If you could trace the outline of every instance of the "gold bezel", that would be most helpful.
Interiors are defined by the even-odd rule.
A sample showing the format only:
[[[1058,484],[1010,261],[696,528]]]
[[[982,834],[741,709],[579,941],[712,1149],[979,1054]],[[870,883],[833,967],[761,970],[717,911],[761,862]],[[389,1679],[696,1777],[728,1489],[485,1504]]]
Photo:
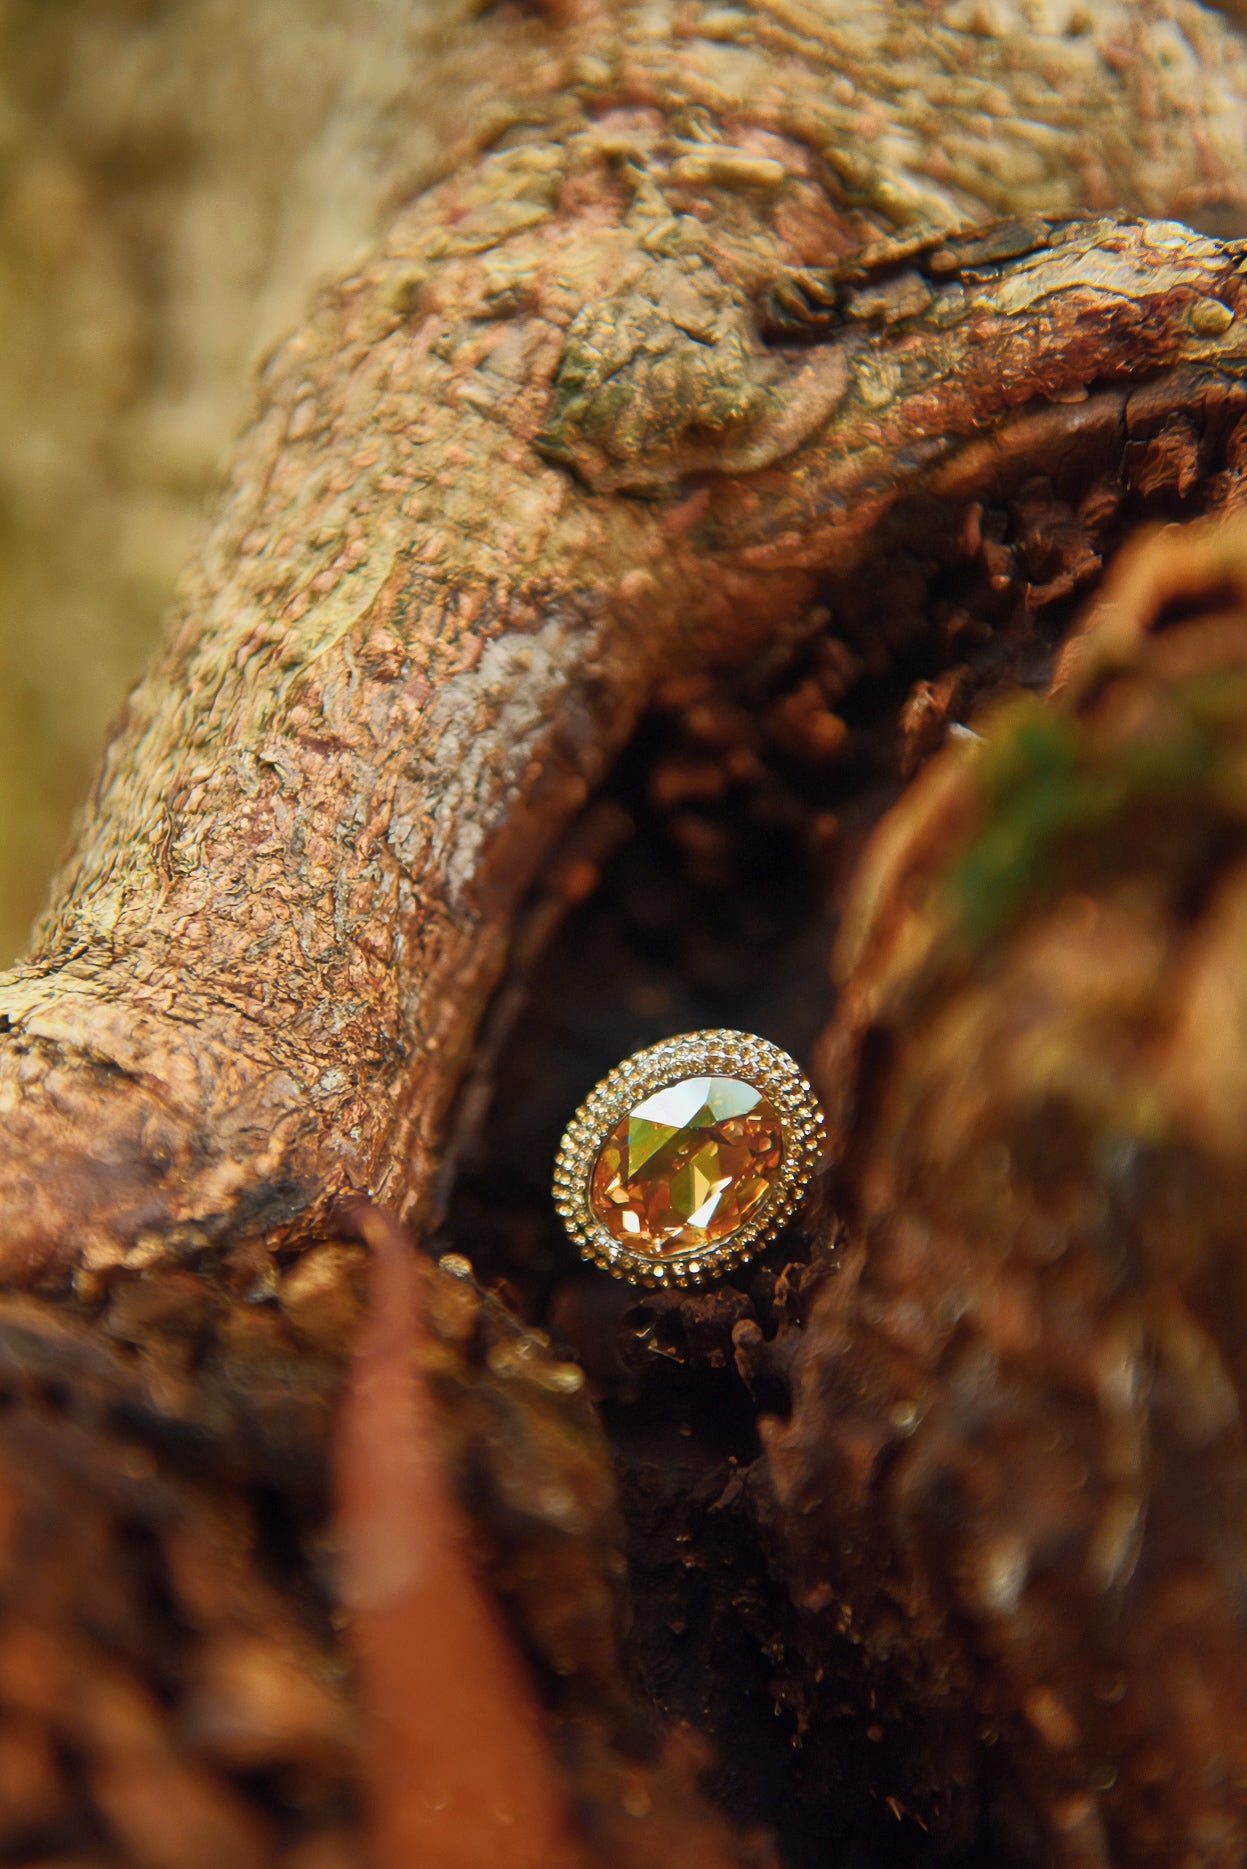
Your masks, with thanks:
[[[826,1140],[823,1116],[812,1089],[791,1056],[767,1040],[734,1030],[710,1030],[664,1040],[625,1059],[600,1082],[578,1109],[565,1131],[557,1157],[553,1188],[554,1203],[581,1256],[615,1276],[654,1287],[692,1285],[729,1270],[768,1245],[800,1202]],[[784,1153],[773,1187],[743,1227],[714,1244],[665,1254],[649,1254],[619,1242],[593,1214],[589,1197],[591,1178],[602,1147],[616,1125],[644,1098],[687,1078],[706,1075],[734,1076],[751,1084],[768,1098],[780,1119]]]

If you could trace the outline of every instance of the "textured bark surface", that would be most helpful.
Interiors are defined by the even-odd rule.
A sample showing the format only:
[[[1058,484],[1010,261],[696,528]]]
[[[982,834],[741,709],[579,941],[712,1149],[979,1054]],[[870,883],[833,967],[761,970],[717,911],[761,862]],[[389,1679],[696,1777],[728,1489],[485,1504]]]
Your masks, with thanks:
[[[129,703],[71,860],[26,966],[0,984],[0,1183],[8,1277],[49,1282],[183,1256],[232,1233],[307,1238],[344,1192],[368,1191],[421,1215],[457,1080],[504,962],[513,917],[554,837],[584,800],[664,675],[739,662],[802,631],[827,581],[855,571],[923,494],[956,516],[1021,426],[1028,442],[1120,426],[1130,384],[1146,384],[1158,415],[1189,400],[1190,369],[1224,402],[1244,343],[1237,253],[1208,239],[1143,224],[1024,225],[963,256],[933,236],[843,277],[818,266],[854,244],[853,212],[836,208],[815,155],[771,126],[741,128],[739,148],[674,138],[650,106],[583,115],[573,96],[562,140],[525,131],[401,216],[380,254],[329,300],[269,368],[264,417],[237,463],[234,488],[165,651]]]
[[[828,1080],[840,1086],[848,1236],[835,1274],[816,1294],[804,1327],[746,1351],[755,1370],[782,1370],[792,1414],[766,1425],[757,1483],[812,1644],[834,1669],[866,1670],[885,1702],[925,1705],[947,1751],[945,1782],[969,1787],[984,1733],[1006,1754],[1029,1812],[1020,1842],[1069,1862],[1237,1863],[1243,1852],[1244,1644],[1241,1613],[1247,1458],[1243,1429],[1242,1215],[1245,1015],[1242,984],[1247,641],[1242,532],[1158,538],[1114,575],[1065,661],[1060,705],[1010,704],[973,749],[943,754],[881,829],[850,904],[839,952],[844,989],[828,1045]]]
[[[6,518],[0,541],[0,673],[11,702],[0,754],[0,963],[18,951],[96,761],[102,730],[149,651],[177,569],[193,551],[206,495],[249,408],[253,364],[299,320],[312,288],[346,268],[398,204],[498,124],[497,99],[559,84],[567,26],[496,6],[473,20],[452,0],[319,0],[311,7],[266,0],[95,0],[88,11],[7,0],[0,7],[0,93],[6,126],[0,154],[0,487]],[[830,77],[816,101],[850,192],[865,183],[889,212],[955,217],[1126,206],[1227,234],[1243,228],[1242,50],[1214,17],[1192,4],[1011,5],[829,6],[813,33],[792,16],[807,57],[828,30]],[[706,9],[727,89],[745,92],[758,69],[748,17]],[[606,18],[592,39],[609,65],[615,30]],[[696,15],[670,16],[686,56]]]
[[[224,456],[253,409],[256,364],[303,317],[312,288],[346,269],[402,200],[452,151],[480,90],[479,58],[451,0],[323,0],[314,6],[232,0],[102,0],[83,10],[5,0],[0,9],[0,485],[5,517],[0,544],[0,673],[9,702],[0,760],[0,958],[6,966],[23,943],[96,763],[105,726],[148,657],[177,573],[201,540],[204,499],[219,486]]]
[[[338,1529],[326,1527],[326,1444],[358,1315],[359,1246],[338,1243],[310,1256],[277,1305],[227,1304],[217,1280],[188,1275],[133,1287],[101,1333],[10,1300],[0,1323],[0,1490],[6,1512],[0,1559],[0,1835],[11,1861],[348,1869],[365,1861],[451,1865],[607,1862],[649,1869],[680,1859],[700,1869],[771,1869],[765,1841],[734,1835],[696,1789],[706,1750],[693,1734],[663,1733],[625,1674],[620,1648],[625,1602],[610,1459],[580,1374],[475,1287],[466,1264],[419,1270],[421,1330],[395,1334],[412,1309],[395,1303],[395,1259],[382,1277],[341,1444]],[[548,1811],[575,1800],[577,1846],[556,1857]],[[470,1556],[437,1477],[451,1474],[474,1521]],[[376,1782],[374,1851],[366,1850],[360,1803],[369,1775]],[[361,1682],[341,1639],[349,1615]]]
[[[334,1869],[360,1859],[362,1780],[387,1866],[417,1829],[442,1869],[462,1861],[460,1736],[402,1708],[402,1677],[497,1706],[477,1789],[526,1773],[530,1813],[498,1869],[529,1869],[534,1837],[619,1867],[832,1862],[1238,1860],[1243,1853],[1238,1380],[1241,999],[1232,964],[1242,815],[1238,548],[1162,549],[1109,598],[1058,704],[1003,716],[972,763],[937,762],[876,834],[840,942],[843,999],[821,1053],[841,1151],[808,1229],[712,1292],[644,1298],[569,1265],[543,1186],[556,1129],[597,1070],[655,1031],[730,1018],[805,1048],[826,1007],[819,953],[854,855],[902,784],[986,698],[1043,686],[1074,605],[1141,520],[1232,510],[1241,500],[1247,316],[1241,247],[1169,222],[1060,216],[1113,201],[1234,221],[1242,134],[1239,43],[1201,9],[832,8],[783,7],[517,21],[515,90],[465,162],[414,201],[271,361],[216,529],[187,577],[167,644],[129,705],[28,962],[0,980],[0,1245],[9,1297],[0,1318],[12,1378],[0,1432],[14,1662],[0,1643],[0,1834],[13,1857]],[[376,1310],[360,1325],[361,1246],[342,1240],[344,1194],[379,1193],[427,1238],[447,1204],[449,1133],[463,1167],[437,1269],[414,1270],[374,1215]],[[422,1535],[438,1590],[376,1571],[377,1542],[402,1554]],[[1140,647],[1158,579],[1184,627]],[[331,1532],[326,1456],[353,1345]],[[343,1605],[361,1675],[344,1685]]]

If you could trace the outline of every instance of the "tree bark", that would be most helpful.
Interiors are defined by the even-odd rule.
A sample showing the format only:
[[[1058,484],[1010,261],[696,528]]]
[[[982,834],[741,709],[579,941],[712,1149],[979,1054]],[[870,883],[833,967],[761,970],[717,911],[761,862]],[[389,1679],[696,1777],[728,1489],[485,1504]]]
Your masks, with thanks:
[[[1241,248],[1176,224],[1070,210],[1106,204],[1236,214],[1241,48],[1199,8],[1105,9],[1090,35],[1001,37],[992,10],[784,6],[721,15],[574,12],[524,32],[526,68],[474,156],[402,209],[382,241],[273,357],[216,526],[185,582],[166,645],[129,704],[27,961],[0,980],[0,1248],[5,1282],[69,1306],[11,1301],[3,1321],[19,1406],[2,1454],[20,1528],[62,1520],[86,1469],[95,1513],[60,1599],[29,1598],[30,1558],[14,1559],[13,1624],[56,1651],[32,1676],[106,1678],[81,1608],[93,1569],[134,1583],[129,1524],[169,1578],[119,1618],[135,1635],[112,1686],[130,1716],[39,1699],[0,1652],[0,1701],[41,1758],[79,1747],[83,1782],[12,1824],[149,1862],[302,1862],[306,1840],[351,1860],[354,1739],[341,1688],[241,1744],[238,1643],[268,1622],[267,1574],[306,1594],[301,1626],[259,1672],[300,1684],[338,1666],[327,1590],[308,1581],[325,1509],[325,1445],[358,1318],[359,1253],[338,1241],[344,1197],[374,1195],[427,1234],[457,1096],[527,922],[567,907],[585,879],[546,867],[656,696],[724,697],[742,669],[795,670],[770,717],[788,756],[825,760],[859,727],[895,786],[981,691],[1038,679],[1072,601],[1144,515],[1230,509],[1240,500],[1247,333]],[[876,953],[864,939],[827,1054],[844,1159],[810,1262],[601,1320],[574,1279],[536,1299],[518,1251],[498,1283],[577,1346],[611,1421],[637,1577],[650,1567],[662,1615],[637,1605],[645,1696],[628,1683],[606,1454],[576,1372],[452,1264],[423,1286],[434,1340],[405,1379],[380,1322],[361,1338],[379,1387],[426,1453],[425,1383],[473,1518],[474,1555],[530,1650],[581,1831],[610,1862],[768,1860],[769,1843],[732,1835],[694,1788],[701,1753],[646,1732],[645,1700],[733,1737],[746,1783],[750,1730],[723,1662],[737,1586],[756,1604],[756,1646],[831,1776],[790,1768],[797,1811],[721,1784],[737,1817],[766,1816],[792,1861],[809,1860],[829,1811],[874,1849],[870,1798],[889,1798],[948,1851],[971,1847],[1007,1780],[1017,1849],[1069,1861],[1162,1859],[1203,1824],[1229,1863],[1244,1831],[1235,1758],[1242,1709],[1227,1686],[1224,1789],[1194,1791],[1196,1725],[1181,1730],[1168,1774],[1148,1775],[1171,1730],[1137,1687],[1183,1617],[1155,1608],[1178,1571],[1164,1556],[1077,1706],[1043,1671],[1053,1643],[1077,1673],[1099,1609],[1071,1584],[1050,1621],[1016,1627],[1032,1553],[1008,1569],[995,1497],[941,1541],[940,1490],[973,1439],[935,1345],[910,1346],[921,1382],[874,1366],[871,1331],[898,1336],[913,1295],[981,1302],[954,1165],[937,1227],[912,1189],[938,1152],[904,1097],[921,1076],[939,970],[871,997]],[[689,1567],[723,1556],[725,1584],[702,1631],[711,1685],[690,1690],[670,1663]],[[930,938],[925,904],[891,899],[879,859],[859,887],[857,919],[908,949]],[[1232,1577],[1205,1577],[1195,1697],[1226,1678]],[[182,1557],[224,1499],[239,1591],[225,1608]],[[1067,1312],[1027,1290],[1043,1339],[1019,1409],[1047,1420]],[[342,1505],[348,1535],[378,1499],[401,1527],[405,1467],[372,1475],[351,1413],[361,1480]],[[943,765],[908,809],[941,858],[964,826]],[[876,1483],[886,1415],[930,1482],[917,1511]],[[663,1357],[688,1374],[689,1448],[660,1456]],[[820,1681],[895,1741],[859,1772]],[[333,1756],[332,1791],[315,1799],[239,1781]],[[482,1671],[493,1641],[451,1561],[444,1596]],[[181,1856],[164,1847],[144,1773],[200,1825]],[[1237,1429],[1221,1424],[1208,1485],[1236,1526]],[[755,727],[741,708],[709,763],[757,770]],[[1126,1440],[1103,1452],[1105,1514],[1125,1528]],[[851,666],[898,702],[899,720],[871,726]],[[934,1241],[908,1285],[892,1264],[922,1219]],[[1101,1314],[1071,1272],[1093,1381]],[[1219,1246],[1200,1320],[1211,1331],[1233,1254]],[[564,1565],[578,1616],[551,1610],[544,1579]],[[1131,1587],[1121,1548],[1104,1545],[1105,1590]],[[1098,1724],[1086,1711],[1110,1671],[1126,1683]],[[972,1471],[1004,1489],[1012,1441]],[[883,853],[921,840],[904,816],[881,831]],[[134,1447],[156,1463],[147,1493],[129,1494]],[[1025,1443],[1038,1520],[1050,1467]],[[870,1034],[894,1030],[903,1064],[879,1064]],[[971,1561],[1000,1587],[966,1608]],[[190,1639],[171,1663],[156,1604]],[[1177,1382],[1185,1343],[1153,1321]],[[714,1418],[729,1377],[737,1441]],[[1063,1221],[1075,1272],[1084,1262],[1077,1215]],[[921,1437],[929,1381],[943,1439]],[[559,1792],[533,1804],[560,1837]],[[860,799],[858,833],[879,808],[877,781]],[[1182,1515],[1164,1479],[1160,1526]],[[1190,60],[1160,57],[1182,28]],[[1170,1277],[1161,1247],[1140,1276]],[[182,1710],[170,1739],[158,1696]]]
[[[839,1087],[851,1218],[837,1275],[816,1291],[805,1328],[744,1348],[755,1376],[778,1367],[791,1395],[790,1419],[765,1423],[760,1502],[805,1620],[806,1663],[843,1670],[848,1640],[882,1700],[927,1706],[930,1796],[972,1783],[983,1729],[1006,1750],[1029,1814],[1004,1813],[1022,1850],[1037,1815],[1045,1848],[1060,1862],[1238,1861],[1243,1845],[1244,1650],[1239,1612],[1247,1487],[1242,1300],[1243,1107],[1241,947],[1245,871],[1241,779],[1244,739],[1244,532],[1161,532],[1117,568],[1062,661],[1056,706],[1018,700],[1001,709],[981,744],[935,760],[880,834],[848,908],[838,956],[844,985],[826,1065]]]
[[[1243,340],[1237,253],[1210,240],[1128,224],[1025,225],[1003,237],[1004,258],[928,238],[852,262],[853,213],[829,191],[813,154],[768,121],[730,125],[732,144],[672,139],[661,111],[623,106],[493,152],[403,214],[379,254],[328,300],[268,369],[265,413],[237,461],[232,495],[188,586],[169,643],[133,697],[28,963],[0,986],[5,1262],[12,1281],[60,1284],[71,1272],[167,1261],[240,1233],[282,1243],[323,1233],[334,1198],[365,1190],[420,1218],[455,1087],[506,956],[509,928],[545,854],[623,742],[662,675],[741,662],[802,627],[825,582],[860,570],[894,516],[924,495],[965,502],[1027,423],[1058,447],[1061,428],[1118,421],[1131,383],[1178,407],[1191,365],[1231,391]]]

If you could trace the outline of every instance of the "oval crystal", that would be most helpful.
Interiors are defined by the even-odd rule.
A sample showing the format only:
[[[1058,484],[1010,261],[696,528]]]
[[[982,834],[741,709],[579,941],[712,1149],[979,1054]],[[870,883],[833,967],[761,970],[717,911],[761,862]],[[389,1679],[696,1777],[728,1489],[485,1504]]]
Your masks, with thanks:
[[[592,1173],[589,1195],[592,1212],[614,1238],[632,1248],[659,1256],[703,1247],[732,1237],[757,1212],[776,1180],[784,1154],[781,1120],[770,1100],[754,1086],[732,1076],[687,1077],[644,1098],[616,1125],[603,1143]]]

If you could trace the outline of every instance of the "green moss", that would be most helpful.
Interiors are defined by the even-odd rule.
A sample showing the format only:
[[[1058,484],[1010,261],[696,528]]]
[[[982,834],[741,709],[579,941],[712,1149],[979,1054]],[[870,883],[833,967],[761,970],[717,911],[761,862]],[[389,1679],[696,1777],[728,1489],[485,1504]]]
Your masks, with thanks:
[[[989,733],[978,774],[985,796],[984,824],[947,878],[960,938],[975,947],[995,936],[1030,904],[1066,884],[1093,836],[1097,868],[1113,864],[1126,845],[1111,833],[1146,809],[1204,797],[1215,813],[1233,801],[1219,781],[1247,733],[1247,675],[1237,672],[1200,676],[1171,690],[1163,710],[1149,709],[1147,730],[1125,743],[1101,746],[1082,724],[1030,698],[1009,705]]]

